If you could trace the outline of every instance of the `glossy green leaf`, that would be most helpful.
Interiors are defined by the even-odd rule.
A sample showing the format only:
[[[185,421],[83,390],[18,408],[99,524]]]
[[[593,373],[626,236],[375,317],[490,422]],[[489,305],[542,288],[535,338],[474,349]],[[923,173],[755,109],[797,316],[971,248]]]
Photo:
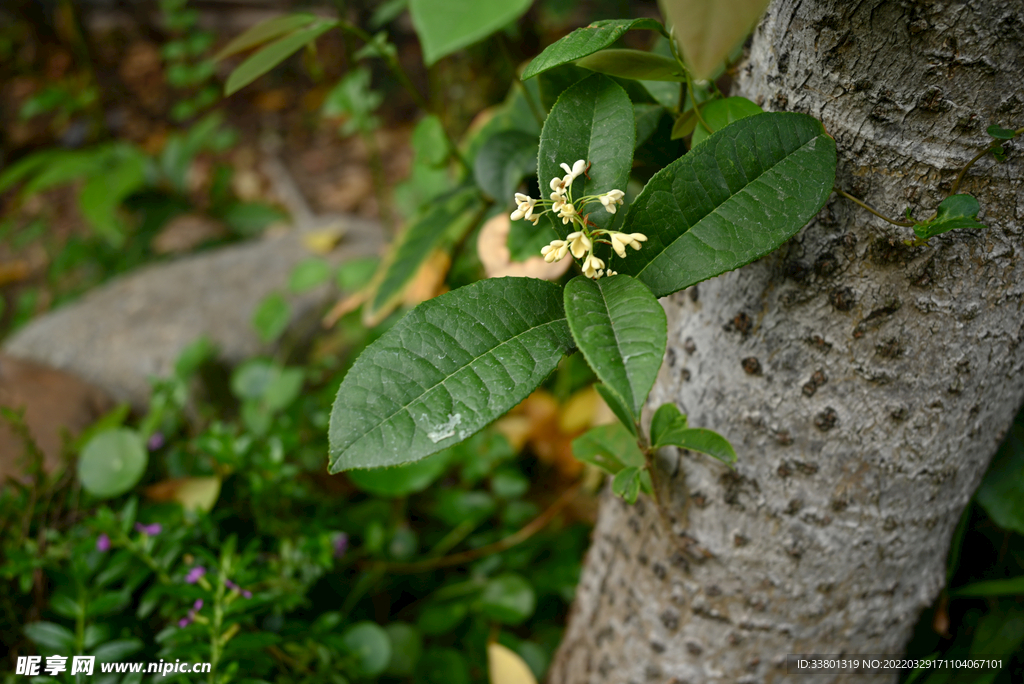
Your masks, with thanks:
[[[312,24],[282,37],[264,47],[242,62],[229,76],[225,85],[225,95],[231,95],[261,76],[307,45],[312,43],[325,32],[337,25],[335,21],[319,20]]]
[[[622,399],[612,390],[603,384],[599,383],[595,385],[595,389],[606,404],[623,425],[635,438],[637,435],[636,418],[627,408]]]
[[[616,260],[618,272],[632,275],[647,285],[658,298],[746,264],[773,251],[800,230],[823,206],[835,184],[836,146],[819,121],[807,115],[791,113],[768,113],[738,120],[655,175],[629,208],[622,231],[643,233],[649,238],[640,251],[629,251],[625,260]]]
[[[538,149],[539,142],[537,136],[515,130],[500,132],[492,136],[481,146],[474,163],[474,174],[477,185],[486,193],[501,204],[512,204],[513,196],[523,179],[536,174]]]
[[[687,428],[683,429],[673,428],[661,436],[659,446],[671,445],[692,451],[700,452],[713,457],[732,467],[736,460],[736,454],[731,444],[723,437],[712,430],[700,428]]]
[[[458,239],[470,229],[483,204],[476,189],[467,189],[434,203],[427,213],[407,227],[392,246],[376,277],[376,287],[365,312],[368,320],[380,320],[396,306],[405,290],[415,277],[419,269],[435,250]]]
[[[621,397],[634,418],[639,415],[661,366],[667,342],[667,319],[664,311],[647,286],[630,277],[618,275],[594,280],[579,275],[567,284],[564,294],[566,316],[577,345],[601,381]]]
[[[645,463],[643,454],[638,447],[636,436],[620,423],[594,427],[573,441],[572,448],[574,456],[579,460],[596,466],[613,475],[626,467],[643,467]]]
[[[374,495],[389,498],[406,496],[424,490],[444,474],[453,458],[450,450],[446,450],[419,461],[391,468],[381,468],[366,470],[353,470],[348,473],[348,479],[360,489]]]
[[[577,66],[611,76],[641,80],[682,82],[685,78],[678,63],[673,59],[644,51],[629,49],[604,49],[575,61]]]
[[[607,76],[595,74],[575,84],[562,94],[548,116],[541,134],[538,163],[538,175],[542,192],[546,192],[551,178],[566,176],[559,164],[566,163],[571,167],[578,159],[586,160],[591,166],[586,176],[580,175],[573,184],[571,196],[596,195],[615,189],[625,190],[632,163],[632,155],[635,144],[635,124],[632,104],[624,90]],[[591,215],[592,222],[604,228],[613,217],[599,206]],[[556,231],[561,237],[576,229],[556,219],[551,219]]]
[[[351,626],[342,634],[341,641],[352,660],[351,673],[357,677],[364,678],[375,677],[383,673],[390,661],[392,651],[391,642],[386,631],[375,623],[367,621],[363,621]]]
[[[997,125],[990,125],[986,130],[989,136],[997,139],[1008,140],[1013,139],[1017,134],[1015,130],[1003,128]]]
[[[628,503],[633,504],[637,500],[641,486],[641,477],[642,469],[632,466],[620,470],[614,477],[612,483],[612,489],[613,493],[622,498]]]
[[[504,2],[481,2],[477,0],[409,0],[409,7],[413,25],[421,42],[425,63],[429,66],[444,57],[484,38],[519,18],[532,5],[532,0],[508,0]]]
[[[985,228],[985,225],[977,221],[976,217],[980,210],[980,205],[976,198],[968,194],[960,194],[947,197],[940,203],[935,217],[928,221],[916,224],[913,229],[918,238],[926,239],[957,229],[972,229]]]
[[[687,426],[687,417],[683,415],[675,404],[667,403],[662,405],[655,411],[650,424],[650,443],[655,449],[673,443],[671,433],[676,430],[685,430]]]
[[[744,97],[731,97],[718,100],[713,100],[700,108],[703,124],[694,116],[696,123],[691,141],[691,146],[696,146],[708,138],[712,132],[720,130],[730,124],[743,118],[763,113],[762,109],[755,103]],[[711,127],[712,131],[708,130],[704,123]]]
[[[1024,596],[1024,576],[1005,579],[985,581],[974,583],[954,589],[949,591],[950,597],[981,597],[1004,596]]]
[[[634,29],[643,29],[656,30],[668,35],[660,22],[649,18],[625,19],[595,21],[586,27],[577,29],[565,37],[549,46],[528,65],[521,78],[526,80],[555,67],[575,61],[611,46],[628,31]]]
[[[144,473],[148,462],[148,455],[141,438],[134,430],[119,428],[97,434],[84,446],[78,462],[78,475],[83,487],[94,496],[101,498],[112,498],[125,493],[135,486]]]
[[[991,518],[1002,528],[1024,534],[1024,414],[1020,414],[990,464],[976,495],[977,501]]]
[[[307,13],[297,13],[277,17],[261,22],[248,29],[233,39],[215,55],[214,60],[220,60],[232,55],[247,50],[304,27],[317,20],[317,16]]]
[[[700,79],[711,78],[738,44],[742,43],[747,34],[753,29],[770,0],[662,0],[661,6],[666,18],[674,30],[674,35],[695,78]]]
[[[676,119],[673,126],[671,137],[673,140],[677,140],[693,133],[696,127],[698,120],[694,108],[689,108],[680,114]]]
[[[518,404],[552,372],[572,343],[561,300],[561,289],[555,284],[528,278],[501,278],[477,282],[420,304],[364,351],[343,380],[330,417],[330,472],[401,464],[418,460],[465,439]]]
[[[23,627],[24,634],[34,643],[42,648],[60,655],[74,653],[75,637],[70,630],[61,625],[48,622],[32,622]]]
[[[507,573],[490,580],[485,586],[480,597],[480,609],[487,617],[504,624],[518,625],[532,615],[536,606],[536,596],[530,583],[520,575],[512,573]]]

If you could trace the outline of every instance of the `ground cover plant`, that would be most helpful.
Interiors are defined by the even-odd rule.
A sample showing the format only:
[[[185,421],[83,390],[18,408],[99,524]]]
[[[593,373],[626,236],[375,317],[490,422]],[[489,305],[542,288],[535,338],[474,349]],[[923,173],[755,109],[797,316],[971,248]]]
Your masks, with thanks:
[[[426,109],[415,130],[413,174],[394,198],[408,219],[384,259],[361,262],[336,276],[345,291],[369,279],[369,286],[339,303],[330,319],[339,325],[343,358],[254,359],[231,371],[228,400],[203,404],[198,425],[185,419],[188,389],[212,353],[200,342],[180,361],[176,376],[157,384],[149,414],[136,420],[114,413],[68,450],[78,460],[62,479],[48,480],[26,447],[35,480],[4,499],[4,579],[12,591],[5,612],[39,654],[92,652],[107,659],[211,661],[210,681],[524,681],[545,676],[575,584],[588,530],[580,524],[548,528],[574,492],[547,491],[549,472],[511,445],[515,421],[494,423],[540,388],[567,400],[592,382],[617,421],[596,426],[572,442],[574,457],[611,474],[612,491],[630,502],[663,496],[653,460],[661,447],[683,447],[687,458],[713,457],[728,467],[748,456],[715,432],[691,425],[673,402],[643,410],[666,352],[667,322],[658,299],[764,256],[788,242],[835,192],[877,215],[881,214],[835,184],[836,145],[820,122],[804,114],[765,112],[751,100],[726,96],[716,80],[763,5],[749,2],[753,14],[715,47],[674,34],[655,18],[597,19],[539,51],[486,120],[457,136],[406,75],[386,32],[370,33],[348,19],[296,13],[263,24],[229,42],[218,57],[238,60],[225,86],[234,93],[335,28],[360,42],[355,67],[328,91],[323,114],[342,121],[340,133],[373,140],[383,99],[373,87],[383,67]],[[949,587],[920,623],[909,649],[917,656],[1007,655],[1004,669],[976,681],[1010,681],[1024,637],[1016,599],[1022,590],[1020,425],[1014,427],[957,531],[947,568]],[[987,155],[1004,161],[1020,131],[1004,121],[987,127],[990,139],[936,206],[910,208],[893,223],[910,247],[955,230],[980,231],[978,200],[958,190],[970,166]],[[436,24],[438,8],[425,0],[409,1],[427,64],[494,33],[525,12],[530,3],[467,9],[461,22]],[[506,217],[508,263],[575,266],[575,276],[484,278],[487,226]],[[283,332],[279,298],[270,298],[255,316],[260,335],[270,342]],[[294,274],[297,289],[332,279],[331,269],[314,258]],[[952,673],[923,669],[902,674],[907,681],[947,682]],[[325,485],[320,475],[329,459],[330,472],[347,471],[341,484]],[[9,176],[14,182],[46,169],[46,158]],[[375,190],[384,203],[391,192],[378,165]],[[425,273],[435,280],[427,295],[410,295]],[[113,472],[108,468],[112,452],[134,467]],[[646,35],[646,51],[621,47]]]

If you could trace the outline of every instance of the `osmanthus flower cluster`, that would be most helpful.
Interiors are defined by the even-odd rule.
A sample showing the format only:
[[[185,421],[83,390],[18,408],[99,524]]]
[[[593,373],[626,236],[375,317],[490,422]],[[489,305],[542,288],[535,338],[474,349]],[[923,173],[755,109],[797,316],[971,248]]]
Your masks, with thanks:
[[[578,230],[570,233],[565,240],[555,240],[541,249],[542,256],[549,263],[561,260],[570,252],[575,259],[582,259],[582,271],[588,278],[595,279],[618,274],[593,253],[596,243],[609,244],[619,257],[625,258],[627,245],[638,251],[648,238],[640,233],[626,233],[601,229],[589,221],[588,206],[599,202],[607,213],[615,214],[618,206],[623,204],[624,192],[616,188],[600,195],[589,195],[574,199],[572,195],[572,184],[577,177],[585,175],[589,167],[585,160],[577,160],[570,169],[567,163],[560,164],[566,176],[552,178],[549,184],[551,191],[549,200],[532,198],[522,193],[515,193],[516,209],[509,217],[513,220],[527,219],[537,224],[541,216],[549,212],[556,214],[562,221],[563,225],[572,223]]]

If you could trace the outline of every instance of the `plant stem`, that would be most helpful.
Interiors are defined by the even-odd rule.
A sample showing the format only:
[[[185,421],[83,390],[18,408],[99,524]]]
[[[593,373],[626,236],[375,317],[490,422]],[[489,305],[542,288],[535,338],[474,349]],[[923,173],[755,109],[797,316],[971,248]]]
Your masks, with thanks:
[[[895,220],[891,219],[874,209],[863,201],[836,187],[834,190],[837,194],[852,201],[872,214],[886,221],[891,224],[904,227],[913,227],[916,223]]]
[[[949,195],[951,196],[957,194],[962,181],[966,173],[972,165],[983,157],[988,153],[1001,145],[1006,140],[993,140],[988,146],[983,149],[970,160],[960,172],[952,185]],[[1024,131],[1024,127],[1014,131],[1015,135],[1021,135]]]
[[[581,484],[576,484],[568,489],[540,515],[515,533],[496,542],[482,547],[442,557],[411,563],[379,563],[373,566],[383,572],[395,574],[411,574],[468,563],[483,557],[507,550],[525,541],[547,526],[556,515],[570,503],[580,489]]]
[[[211,670],[208,679],[209,684],[214,684],[218,664],[221,654],[221,628],[223,621],[223,600],[226,586],[225,582],[230,561],[230,556],[222,556],[218,568],[218,573],[213,605],[213,619],[210,625]]]
[[[686,72],[686,78],[687,88],[690,94],[691,99],[693,102],[693,107],[696,118],[697,117],[699,124],[703,126],[710,134],[716,132],[707,123],[703,118],[698,104],[696,99],[691,77],[688,69]]]

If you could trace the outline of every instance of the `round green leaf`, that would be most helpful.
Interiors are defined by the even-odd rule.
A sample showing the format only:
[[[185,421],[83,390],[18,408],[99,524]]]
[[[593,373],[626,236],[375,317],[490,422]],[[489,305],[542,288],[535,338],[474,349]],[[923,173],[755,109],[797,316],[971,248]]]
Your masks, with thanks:
[[[489,617],[504,624],[520,624],[534,612],[536,600],[533,588],[523,577],[517,574],[509,573],[493,578],[485,587],[480,597],[480,610]]]
[[[446,450],[420,461],[390,468],[381,468],[365,470],[353,470],[348,473],[348,479],[360,489],[376,496],[387,497],[400,497],[424,490],[439,478],[446,470],[451,460],[451,450]]]
[[[997,125],[991,125],[986,129],[989,136],[994,138],[1006,140],[1013,139],[1016,135],[1016,131],[1004,128]]]
[[[803,227],[822,207],[831,193],[835,182],[836,146],[818,120],[801,113],[767,113],[738,120],[654,175],[629,208],[622,229],[624,233],[640,232],[649,238],[640,251],[630,251],[616,270],[637,277],[659,298],[743,265],[774,251]]]
[[[639,415],[661,366],[667,342],[667,321],[665,312],[646,285],[628,276],[618,275],[595,281],[580,275],[568,283],[563,294],[567,319],[577,345],[598,377],[622,399],[634,418]]]
[[[418,618],[417,625],[422,632],[427,635],[437,635],[444,634],[452,630],[460,624],[468,614],[468,606],[464,603],[456,602],[433,604],[425,607]]]
[[[356,658],[351,673],[358,677],[375,677],[384,672],[390,662],[392,653],[392,645],[387,632],[375,623],[365,621],[356,624],[346,630],[342,637],[342,642],[347,650]]]
[[[148,456],[141,438],[136,431],[121,428],[100,433],[94,436],[83,448],[78,464],[78,474],[83,487],[93,495],[102,498],[116,497],[130,490],[141,478],[145,471],[148,461]]]
[[[388,675],[398,677],[407,677],[413,674],[422,654],[422,637],[419,631],[411,624],[400,622],[391,622],[385,629],[392,645],[390,661],[385,671]]]

